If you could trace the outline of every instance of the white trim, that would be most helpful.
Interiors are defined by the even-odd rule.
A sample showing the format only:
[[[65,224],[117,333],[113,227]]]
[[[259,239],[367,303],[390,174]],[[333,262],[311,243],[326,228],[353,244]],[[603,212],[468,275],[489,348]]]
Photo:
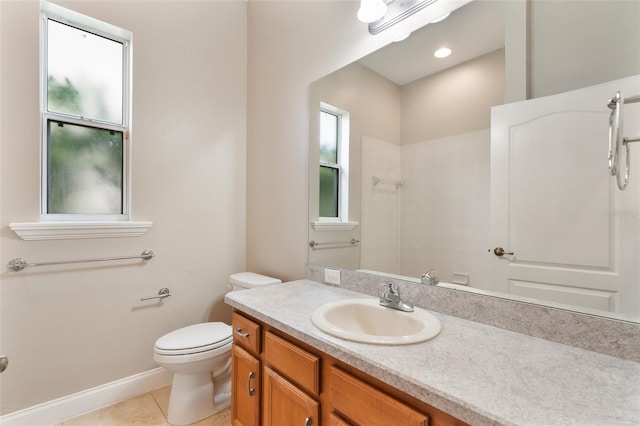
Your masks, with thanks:
[[[129,42],[132,37],[132,32],[113,25],[60,6],[50,2],[43,0],[40,3],[40,8],[43,13],[48,16],[52,16],[61,21],[67,24],[74,26],[80,25],[85,29],[94,33],[97,31],[100,36],[105,36],[111,39],[115,39],[121,42]]]
[[[4,426],[18,426],[49,425],[56,424],[78,416],[157,389],[169,385],[172,379],[172,373],[161,367],[160,367],[86,390],[1,416],[0,423]]]
[[[39,222],[17,223],[9,223],[10,229],[14,231],[20,238],[27,241],[38,240],[61,240],[91,238],[134,237],[143,236],[152,227],[152,222],[148,221],[126,221],[114,222],[110,221],[108,222]]]
[[[359,224],[359,222],[354,222],[332,221],[315,221],[311,223],[312,228],[313,226],[314,231],[350,231],[356,228]]]

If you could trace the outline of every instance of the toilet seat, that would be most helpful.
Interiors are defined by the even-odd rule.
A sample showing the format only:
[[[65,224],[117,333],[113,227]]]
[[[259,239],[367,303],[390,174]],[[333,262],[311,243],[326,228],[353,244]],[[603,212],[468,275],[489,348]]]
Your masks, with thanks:
[[[156,354],[163,355],[186,355],[210,351],[230,345],[232,342],[232,328],[227,324],[220,322],[208,322],[184,327],[169,333],[157,339],[154,350]]]

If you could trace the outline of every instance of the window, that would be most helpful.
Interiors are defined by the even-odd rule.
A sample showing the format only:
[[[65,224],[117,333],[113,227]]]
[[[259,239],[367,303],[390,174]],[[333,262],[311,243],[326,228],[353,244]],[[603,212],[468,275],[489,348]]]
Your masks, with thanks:
[[[320,113],[320,148],[319,185],[319,217],[321,221],[348,221],[348,169],[349,159],[348,155],[349,145],[349,113],[322,102]]]
[[[130,111],[130,51],[131,33],[121,29],[43,1],[42,5],[41,88],[42,158],[41,215],[44,219],[61,220],[128,220],[129,191],[128,166]]]

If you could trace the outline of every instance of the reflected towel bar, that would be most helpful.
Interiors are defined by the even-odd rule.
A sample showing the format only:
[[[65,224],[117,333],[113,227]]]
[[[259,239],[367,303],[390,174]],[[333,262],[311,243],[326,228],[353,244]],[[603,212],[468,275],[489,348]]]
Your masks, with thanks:
[[[40,262],[28,263],[25,259],[17,258],[10,260],[7,265],[8,269],[15,272],[20,271],[28,267],[55,265],[80,263],[96,262],[135,259],[151,260],[154,256],[153,250],[147,249],[137,256],[128,256],[108,257],[76,260],[47,262]]]
[[[360,241],[354,238],[352,238],[352,239],[348,241],[332,242],[325,242],[321,243],[313,241],[312,239],[309,243],[309,247],[314,248],[321,246],[329,245],[334,246],[343,246],[347,247],[350,246],[354,246],[360,242]]]
[[[403,186],[403,182],[404,181],[400,180],[382,179],[376,176],[372,176],[372,183],[374,187],[380,184],[392,185],[397,189]]]

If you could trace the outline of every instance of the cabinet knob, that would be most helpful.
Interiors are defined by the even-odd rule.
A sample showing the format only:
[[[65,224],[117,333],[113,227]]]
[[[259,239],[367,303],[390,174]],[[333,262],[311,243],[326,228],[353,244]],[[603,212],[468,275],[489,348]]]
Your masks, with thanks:
[[[305,421],[304,426],[312,426],[312,419],[311,417],[307,417],[306,419],[305,417]]]
[[[255,389],[251,387],[251,382],[254,377],[255,377],[255,373],[254,372],[250,372],[248,375],[247,384],[247,390],[249,395],[252,396],[254,395],[255,391]]]

